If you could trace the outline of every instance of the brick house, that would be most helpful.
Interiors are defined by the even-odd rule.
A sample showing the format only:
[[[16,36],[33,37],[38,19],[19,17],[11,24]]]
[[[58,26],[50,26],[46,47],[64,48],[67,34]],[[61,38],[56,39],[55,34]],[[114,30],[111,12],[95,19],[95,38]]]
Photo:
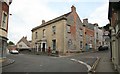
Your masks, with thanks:
[[[9,6],[12,2],[12,0],[0,0],[0,58],[6,58],[6,51],[7,43],[8,37],[7,39],[8,28],[8,24],[9,10]]]
[[[52,52],[53,51],[57,51],[61,54],[66,54],[68,52],[80,52],[82,48],[83,42],[82,43],[83,38],[82,40],[82,35],[81,35],[83,31],[82,30],[82,26],[83,26],[81,21],[76,11],[76,7],[72,6],[70,12],[60,16],[56,18],[46,22],[43,20],[42,19],[42,23],[41,25],[36,27],[31,30],[32,32],[32,46],[33,44],[32,48],[33,48],[38,52],[47,52],[48,47],[51,47]]]
[[[92,51],[94,48],[94,24],[88,23],[88,19],[86,18],[87,19],[83,19],[83,48],[84,50],[82,51]],[[92,49],[91,50],[91,48],[92,48]]]

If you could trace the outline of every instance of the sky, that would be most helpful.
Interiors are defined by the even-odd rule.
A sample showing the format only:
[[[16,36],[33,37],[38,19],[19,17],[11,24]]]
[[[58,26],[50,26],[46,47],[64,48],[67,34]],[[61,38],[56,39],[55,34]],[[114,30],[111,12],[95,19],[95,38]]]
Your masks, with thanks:
[[[11,41],[15,43],[16,44],[23,36],[27,36],[27,39],[30,40],[31,40],[32,36],[32,31],[31,33],[32,28],[36,27],[37,26],[41,25],[42,21],[43,20],[48,21],[66,13],[70,12],[71,11],[71,7],[73,4],[76,8],[76,10],[81,20],[81,21],[86,18],[88,18],[88,22],[91,23],[99,23],[97,24],[101,27],[104,26],[109,23],[108,18],[108,4],[109,6],[108,0],[13,0],[12,4],[10,6],[10,12],[8,13],[13,14],[9,16],[8,36],[9,41]]]

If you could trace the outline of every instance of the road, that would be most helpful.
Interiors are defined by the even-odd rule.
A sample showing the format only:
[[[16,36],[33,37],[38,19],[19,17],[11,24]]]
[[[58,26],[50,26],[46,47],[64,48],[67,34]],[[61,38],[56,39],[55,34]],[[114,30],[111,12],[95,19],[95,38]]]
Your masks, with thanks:
[[[73,56],[65,57],[58,57],[43,55],[45,56],[41,55],[37,55],[23,54],[17,54],[19,55],[15,54],[17,55],[11,54],[7,55],[8,58],[16,60],[14,61],[16,62],[8,66],[6,66],[2,68],[3,72],[88,72],[88,66],[90,66],[91,67],[95,61],[97,57],[100,57],[101,56],[103,52],[95,52],[97,53],[89,52],[84,52],[86,53],[81,53]],[[106,53],[105,51],[104,53]]]

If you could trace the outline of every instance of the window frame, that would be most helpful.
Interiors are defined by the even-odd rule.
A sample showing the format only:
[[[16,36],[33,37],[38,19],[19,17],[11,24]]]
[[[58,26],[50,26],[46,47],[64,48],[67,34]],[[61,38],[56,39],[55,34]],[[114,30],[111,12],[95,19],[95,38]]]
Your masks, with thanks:
[[[45,33],[46,29],[43,29],[43,39],[45,37]]]
[[[2,14],[2,18],[1,22],[2,20],[1,24],[1,28],[5,29],[6,30],[7,30],[7,26],[8,16],[7,12],[3,11]]]
[[[39,38],[38,37],[38,32],[35,32],[35,39]]]
[[[67,33],[71,33],[71,31],[70,30],[71,26],[67,24]]]
[[[52,26],[52,30],[53,34],[56,34],[56,26]]]

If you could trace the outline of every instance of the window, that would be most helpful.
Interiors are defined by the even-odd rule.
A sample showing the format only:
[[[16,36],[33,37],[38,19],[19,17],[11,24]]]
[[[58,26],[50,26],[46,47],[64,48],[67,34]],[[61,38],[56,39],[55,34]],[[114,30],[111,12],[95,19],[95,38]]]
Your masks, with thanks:
[[[56,26],[52,26],[53,35],[54,34],[56,34]]]
[[[96,37],[98,40],[98,31],[96,34],[97,37]]]
[[[2,28],[6,29],[7,25],[7,14],[5,13],[3,13],[2,22]]]
[[[81,37],[82,35],[82,31],[81,29],[79,33],[80,35]]]
[[[68,44],[72,44],[72,40],[70,38],[68,41]]]
[[[45,29],[43,29],[43,39],[45,36]]]
[[[68,41],[68,46],[69,48],[72,44],[72,40],[70,38]]]
[[[19,47],[22,47],[22,45],[19,45]]]
[[[67,32],[70,33],[70,25],[67,25]]]
[[[82,48],[82,41],[80,41],[80,48]]]
[[[36,31],[35,33],[35,39],[39,38],[38,37],[38,35]]]
[[[56,40],[52,40],[53,46],[53,50],[56,50]]]

